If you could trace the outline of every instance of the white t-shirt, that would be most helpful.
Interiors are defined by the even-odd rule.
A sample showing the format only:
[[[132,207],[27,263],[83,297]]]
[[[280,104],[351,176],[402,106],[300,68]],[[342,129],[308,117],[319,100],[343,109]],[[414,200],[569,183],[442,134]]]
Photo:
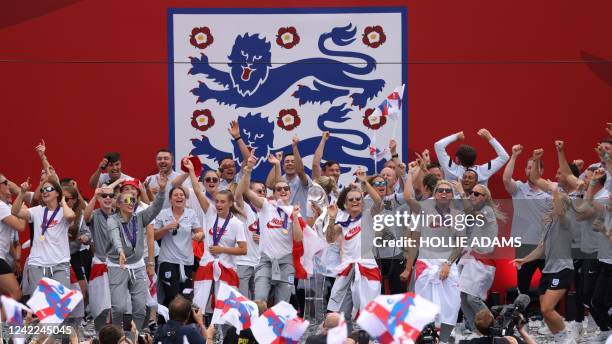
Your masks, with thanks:
[[[342,264],[359,261],[361,258],[361,236],[362,226],[361,215],[354,219],[349,220],[350,216],[348,212],[344,212],[336,219],[336,225],[340,226],[342,230],[342,236],[343,240],[342,244],[341,259]]]
[[[227,247],[236,247],[238,242],[246,242],[243,222],[235,216],[231,216],[227,223],[225,229],[222,233],[218,246]],[[213,227],[217,218],[217,212],[215,206],[210,206],[206,214],[207,222],[208,224],[205,230],[205,249],[201,264],[212,257],[209,248],[214,245],[213,231]],[[236,269],[235,255],[232,255],[223,253],[216,256],[222,265],[228,268]],[[219,217],[217,223],[217,229],[216,233],[220,233],[226,219]]]
[[[241,255],[236,257],[236,264],[238,265],[257,266],[259,263],[260,254],[259,256],[259,246],[253,239],[253,234],[258,234],[259,228],[259,218],[257,212],[250,205],[245,202],[244,205],[244,211],[247,216],[247,218],[244,224],[244,229],[247,246],[247,255]]]
[[[110,178],[108,173],[102,173],[99,178],[98,183],[99,186],[110,182]],[[127,175],[123,173],[122,172],[119,178],[120,179],[134,179],[134,178]]]
[[[171,183],[174,179],[180,175],[177,171],[173,171],[167,176],[168,182],[167,186],[165,189],[165,193],[164,200],[163,209],[170,208],[171,204],[169,198],[170,191],[172,188]],[[159,188],[158,181],[159,173],[145,177],[145,184],[148,179],[149,188]],[[191,187],[191,182],[188,177],[182,185],[183,186],[188,188]]]
[[[11,207],[3,201],[0,201],[0,259],[7,261],[7,258],[9,255],[10,248],[12,244],[12,236],[13,228],[3,222],[4,219],[11,215]]]
[[[191,188],[189,188],[189,197],[186,203],[188,208],[192,209],[195,213],[196,217],[202,226],[205,232],[208,227],[207,219],[205,213],[200,204],[196,196],[195,191]],[[215,202],[213,198],[208,196],[205,192],[205,196],[209,203],[209,208],[215,207]]]
[[[292,222],[291,216],[280,210],[275,201],[265,200],[259,214],[260,233],[260,254],[264,254],[270,258],[274,258],[279,259],[293,252],[293,245]]]
[[[50,223],[44,235],[44,240],[41,240],[42,230],[42,225],[45,207],[41,206],[37,206],[28,209],[34,229],[34,235],[32,239],[32,248],[28,260],[28,264],[36,266],[50,266],[62,263],[66,263],[70,261],[69,239],[68,236],[69,223],[64,219],[61,205],[57,209],[58,211],[54,219]],[[50,209],[47,213],[47,222],[51,219],[53,212]]]
[[[185,208],[183,213],[178,222],[179,226],[178,230],[174,236],[170,231],[161,240],[161,246],[159,256],[159,262],[163,262],[186,265],[194,265],[193,247],[191,243],[192,239],[192,234],[194,230],[201,227],[200,222],[196,217],[195,212],[191,209]],[[156,218],[154,224],[155,230],[158,230],[164,226],[175,221],[171,208],[167,208],[162,210]]]

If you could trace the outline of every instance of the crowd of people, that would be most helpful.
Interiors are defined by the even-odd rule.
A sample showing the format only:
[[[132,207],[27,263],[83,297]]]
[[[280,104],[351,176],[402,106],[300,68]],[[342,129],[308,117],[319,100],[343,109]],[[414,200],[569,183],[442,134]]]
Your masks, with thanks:
[[[379,173],[369,176],[361,166],[352,172],[353,182],[340,187],[341,165],[324,159],[329,132],[323,133],[308,174],[298,148],[299,138],[293,138],[292,153],[265,156],[272,168],[266,181],[250,179],[259,161],[244,144],[235,121],[229,131],[243,156],[222,159],[217,170],[203,170],[197,157],[181,158],[181,169],[174,170],[172,152],[162,148],[155,156],[158,173],[139,180],[124,173],[119,152],[107,153],[84,186],[65,175],[59,175],[47,159],[44,140],[35,149],[42,164],[41,177],[20,183],[10,178],[10,170],[0,173],[0,292],[17,300],[27,299],[43,276],[69,286],[77,280],[87,312],[71,318],[92,317],[99,341],[110,343],[131,333],[124,333],[126,317],[138,332],[157,325],[157,304],[169,307],[171,320],[150,334],[164,342],[184,333],[192,343],[212,342],[215,329],[209,325],[216,295],[223,284],[234,287],[248,299],[255,300],[261,311],[282,301],[291,302],[300,313],[304,311],[304,282],[313,272],[325,275],[328,314],[321,333],[305,340],[309,343],[325,342],[326,331],[339,323],[339,314],[344,314],[350,333],[356,316],[374,296],[412,291],[442,307],[436,322],[441,343],[449,342],[461,310],[464,320],[461,332],[484,332],[492,319],[485,303],[499,263],[492,246],[375,246],[376,238],[423,240],[485,237],[497,238],[501,222],[511,221],[511,235],[523,239],[512,262],[516,268],[519,293],[528,293],[535,270],[542,272],[538,290],[541,315],[557,343],[571,343],[585,331],[600,331],[593,340],[603,342],[610,334],[612,289],[612,124],[607,123],[607,137],[594,143],[596,152],[583,152],[594,164],[566,160],[563,141],[554,141],[558,164],[555,182],[543,178],[542,149],[535,149],[529,157],[520,144],[512,146],[510,155],[486,128],[476,133],[496,150],[497,158],[478,164],[475,148],[462,143],[451,158],[446,146],[465,139],[465,132],[457,132],[434,143],[435,159],[427,149],[410,162],[400,161],[395,140],[389,142],[391,157]],[[399,213],[448,216],[472,214],[483,221],[459,228],[457,223],[427,222],[412,229],[396,223],[375,231],[375,219],[382,214],[393,217]],[[502,183],[512,199],[513,215],[506,215],[492,197],[486,182],[503,167]],[[575,289],[576,321],[569,325],[555,308],[570,289]],[[226,343],[255,343],[252,334],[219,327]],[[308,243],[307,228],[326,244],[308,263],[303,259]],[[22,269],[20,262],[21,247],[16,233],[30,230],[30,253]],[[587,313],[595,321],[588,327],[582,325]],[[152,295],[150,286],[157,284],[157,295]],[[525,166],[523,174],[514,171],[517,166]],[[182,329],[191,317],[191,330]],[[523,340],[531,340],[522,329]],[[92,188],[94,197],[85,198]]]

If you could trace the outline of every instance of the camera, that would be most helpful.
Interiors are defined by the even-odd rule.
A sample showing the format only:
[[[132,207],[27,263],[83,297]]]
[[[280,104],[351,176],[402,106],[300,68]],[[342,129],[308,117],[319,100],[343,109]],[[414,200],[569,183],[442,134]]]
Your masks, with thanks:
[[[530,296],[523,294],[519,294],[518,296],[512,304],[500,306],[492,306],[491,311],[496,321],[489,331],[489,336],[509,336],[513,334],[515,327],[523,322],[524,324],[524,320],[521,314],[526,309],[530,302]]]
[[[435,323],[431,323],[427,324],[422,330],[417,339],[415,343],[418,344],[435,344],[439,342],[439,337],[438,332],[437,332],[435,327]]]

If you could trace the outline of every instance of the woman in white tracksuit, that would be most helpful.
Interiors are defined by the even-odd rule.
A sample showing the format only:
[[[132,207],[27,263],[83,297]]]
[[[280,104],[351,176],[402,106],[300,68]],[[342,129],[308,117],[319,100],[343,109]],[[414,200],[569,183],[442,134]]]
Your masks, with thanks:
[[[412,178],[410,174],[405,183],[404,196],[414,214],[419,214],[425,217],[410,235],[414,242],[419,243],[415,266],[415,293],[439,305],[441,309],[438,320],[441,324],[440,339],[441,344],[447,342],[456,323],[460,304],[459,271],[455,262],[461,252],[461,247],[453,247],[458,245],[449,245],[448,242],[457,242],[459,238],[465,235],[465,231],[454,221],[462,212],[451,207],[454,192],[452,184],[445,180],[439,181],[434,189],[434,198],[419,202],[415,200],[412,185]],[[406,268],[409,274],[416,255],[417,247],[409,247]],[[433,245],[439,240],[444,243],[440,245]],[[448,222],[449,217],[453,220]]]

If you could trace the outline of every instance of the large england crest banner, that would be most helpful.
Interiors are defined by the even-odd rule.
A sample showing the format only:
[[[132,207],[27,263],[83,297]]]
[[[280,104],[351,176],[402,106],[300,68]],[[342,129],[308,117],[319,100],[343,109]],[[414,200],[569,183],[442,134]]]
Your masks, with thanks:
[[[399,154],[405,158],[407,153],[407,93],[402,85],[407,85],[406,8],[380,8],[356,8],[230,9],[170,9],[168,14],[169,32],[169,70],[170,142],[178,165],[180,158],[189,154],[199,156],[206,168],[217,169],[221,160],[229,156],[239,163],[244,159],[228,130],[231,121],[237,121],[241,137],[259,160],[252,179],[264,181],[271,167],[266,160],[268,154],[280,151],[290,153],[294,137],[299,138],[298,149],[309,172],[313,156],[324,131],[330,132],[321,162],[332,160],[339,163],[347,179],[340,182],[345,184],[352,179],[350,172],[362,165],[371,174],[380,170],[390,155],[385,153],[391,138],[395,136]],[[385,111],[391,102],[399,103],[399,115],[387,116]]]

